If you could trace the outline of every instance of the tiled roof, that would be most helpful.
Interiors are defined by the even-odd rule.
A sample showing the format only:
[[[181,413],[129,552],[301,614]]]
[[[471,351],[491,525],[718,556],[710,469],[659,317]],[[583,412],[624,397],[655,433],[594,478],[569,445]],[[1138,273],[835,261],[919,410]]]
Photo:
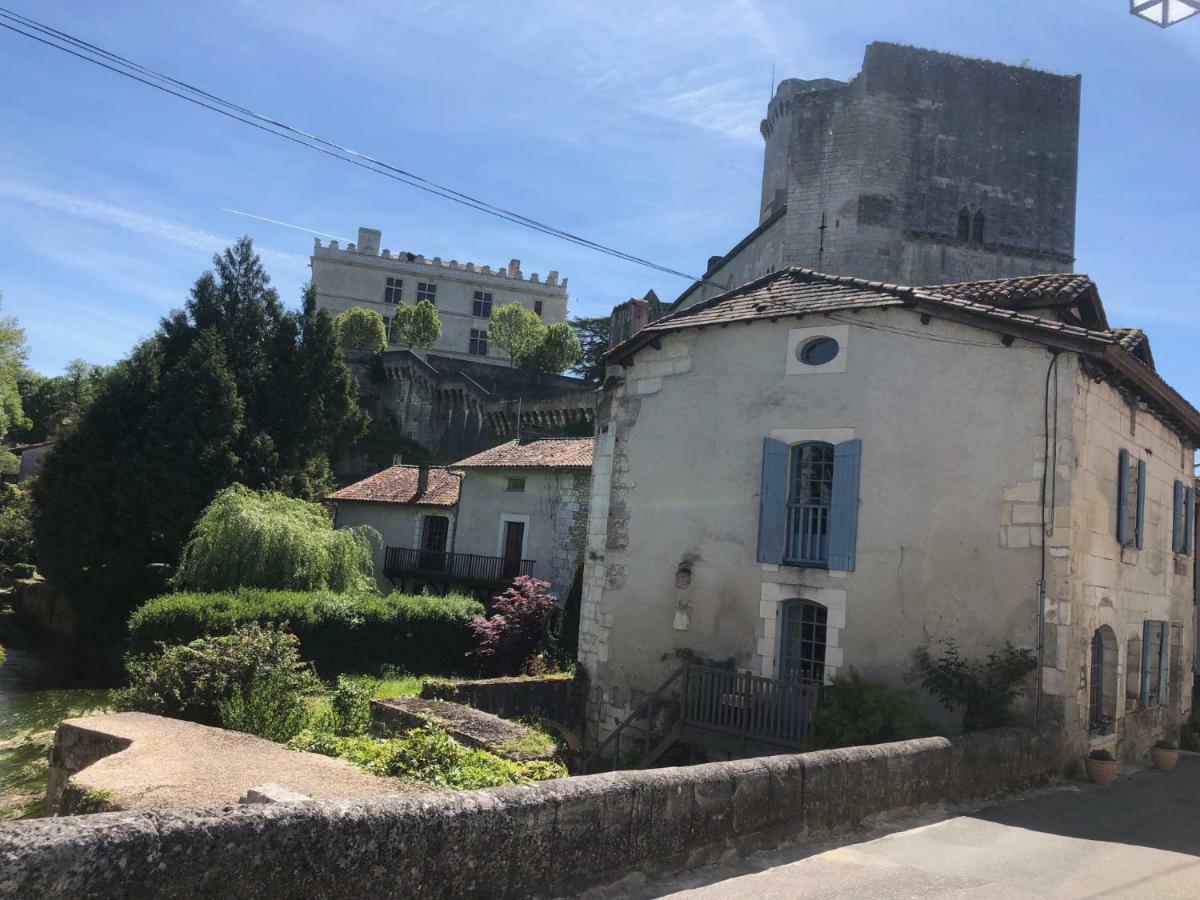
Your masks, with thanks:
[[[1135,329],[1109,329],[1095,284],[1084,274],[1033,276],[960,284],[911,287],[846,276],[832,276],[801,268],[787,268],[763,277],[655,321],[605,354],[609,362],[624,362],[643,346],[655,343],[662,333],[691,328],[861,309],[903,306],[925,315],[994,325],[1003,334],[1044,341],[1052,347],[1085,353],[1102,365],[1117,382],[1131,382],[1151,402],[1185,430],[1192,440],[1200,443],[1200,412],[1156,374],[1146,335]]]
[[[327,499],[337,501],[386,503],[410,505],[453,506],[458,503],[461,475],[442,467],[428,467],[405,465],[396,465],[341,489],[329,495]]]
[[[644,338],[655,333],[708,325],[858,309],[926,305],[962,311],[1106,344],[1114,341],[1109,332],[1088,328],[998,305],[1001,300],[1029,308],[1034,305],[1034,296],[1041,296],[1045,305],[1065,304],[1065,296],[1095,289],[1088,276],[1045,276],[978,283],[978,291],[967,284],[945,286],[911,287],[846,276],[832,276],[801,268],[789,268],[763,277],[721,295],[676,312],[647,326],[639,334]],[[991,297],[996,303],[983,302],[975,297]],[[1010,288],[1003,287],[1008,281],[1016,285]]]
[[[544,438],[523,443],[516,440],[503,444],[455,463],[454,468],[588,468],[592,467],[594,440],[590,438]]]
[[[931,286],[929,290],[950,298],[966,300],[1011,309],[1032,309],[1073,303],[1090,295],[1095,285],[1088,276],[1075,274],[1042,275]]]

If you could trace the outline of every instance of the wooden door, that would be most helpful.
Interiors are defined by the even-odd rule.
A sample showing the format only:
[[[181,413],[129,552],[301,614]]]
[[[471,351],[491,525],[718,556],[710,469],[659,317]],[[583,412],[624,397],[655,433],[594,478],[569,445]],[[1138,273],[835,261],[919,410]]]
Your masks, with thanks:
[[[503,578],[512,579],[519,575],[524,541],[524,532],[525,526],[523,522],[510,521],[505,523],[503,562]]]

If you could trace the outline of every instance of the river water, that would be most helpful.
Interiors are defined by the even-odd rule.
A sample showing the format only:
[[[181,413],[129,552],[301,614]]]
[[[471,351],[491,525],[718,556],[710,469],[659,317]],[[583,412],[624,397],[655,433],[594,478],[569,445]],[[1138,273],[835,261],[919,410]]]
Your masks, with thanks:
[[[48,753],[54,729],[61,720],[106,708],[108,690],[80,686],[89,683],[89,673],[81,668],[77,655],[37,638],[16,623],[4,594],[0,591],[0,643],[7,657],[0,667],[0,820],[32,817],[41,815],[46,783]]]

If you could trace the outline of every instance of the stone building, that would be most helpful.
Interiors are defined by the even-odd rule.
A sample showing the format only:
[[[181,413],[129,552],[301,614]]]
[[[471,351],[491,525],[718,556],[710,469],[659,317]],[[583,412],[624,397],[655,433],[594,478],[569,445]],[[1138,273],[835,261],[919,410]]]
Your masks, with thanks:
[[[517,302],[537,313],[547,325],[563,322],[567,316],[567,279],[550,270],[543,281],[537,273],[523,275],[520,260],[512,259],[506,267],[493,268],[402,251],[396,253],[380,248],[381,232],[375,229],[359,228],[358,241],[341,249],[335,239],[324,245],[316,238],[311,264],[318,305],[335,315],[352,306],[375,310],[389,323],[396,305],[429,300],[438,310],[443,332],[430,351],[442,355],[507,366],[508,357],[488,342],[488,320],[494,307]]]
[[[593,740],[647,714],[646,699],[687,658],[727,665],[774,695],[794,684],[822,684],[852,668],[897,686],[910,684],[913,650],[952,638],[966,657],[981,658],[1009,643],[1038,650],[1042,722],[1063,728],[1073,750],[1103,746],[1130,760],[1180,723],[1190,709],[1192,687],[1194,498],[1193,453],[1200,439],[1200,414],[1159,376],[1143,332],[1109,327],[1096,287],[1087,277],[1061,274],[916,289],[789,267],[652,323],[609,353],[608,378],[599,404],[578,659],[592,686],[588,712]],[[741,686],[709,693],[711,708],[732,716]]]
[[[759,225],[726,254],[711,258],[704,276],[677,299],[676,307],[687,306],[789,265],[898,283],[933,284],[1068,271],[1073,267],[1080,94],[1080,78],[886,43],[873,43],[867,48],[861,72],[850,81],[786,79],[779,84],[760,127],[765,143]]]
[[[331,494],[328,499],[336,504],[336,526],[371,525],[383,535],[383,545],[376,550],[375,571],[381,589],[418,592],[426,586],[436,591],[455,590],[491,596],[503,590],[516,575],[530,575],[549,582],[555,595],[564,599],[581,559],[587,533],[593,439],[541,439],[510,441],[446,467],[396,465]]]

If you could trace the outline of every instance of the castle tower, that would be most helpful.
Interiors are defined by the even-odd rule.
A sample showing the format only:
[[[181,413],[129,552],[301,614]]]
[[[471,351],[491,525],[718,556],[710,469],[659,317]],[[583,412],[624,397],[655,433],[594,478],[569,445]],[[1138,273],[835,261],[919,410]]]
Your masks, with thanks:
[[[711,259],[705,279],[716,284],[694,285],[676,302],[685,306],[784,266],[804,266],[830,273],[918,285],[1067,271],[1073,268],[1080,96],[1080,78],[887,43],[872,43],[866,50],[862,71],[850,81],[786,79],[779,84],[760,128],[765,142],[759,226],[727,255]]]

